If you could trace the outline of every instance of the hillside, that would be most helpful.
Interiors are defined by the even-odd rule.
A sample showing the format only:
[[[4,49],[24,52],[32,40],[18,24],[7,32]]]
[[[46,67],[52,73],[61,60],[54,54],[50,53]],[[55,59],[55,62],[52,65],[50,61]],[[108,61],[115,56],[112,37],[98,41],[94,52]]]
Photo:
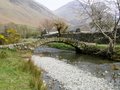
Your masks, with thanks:
[[[90,21],[88,18],[88,16],[83,8],[83,6],[86,7],[88,6],[84,4],[81,2],[77,2],[79,1],[75,0],[71,2],[70,2],[67,4],[61,7],[54,11],[55,14],[67,20],[68,21],[75,27],[77,26],[83,28],[81,29],[88,30],[89,29],[88,24]]]
[[[46,18],[51,19],[55,17],[55,15],[51,12],[53,11],[51,11],[45,7],[43,5],[39,4],[33,0],[0,0],[0,23],[1,23],[5,24],[3,23],[13,22],[19,24],[23,24],[33,26],[38,26],[42,20],[44,20]]]

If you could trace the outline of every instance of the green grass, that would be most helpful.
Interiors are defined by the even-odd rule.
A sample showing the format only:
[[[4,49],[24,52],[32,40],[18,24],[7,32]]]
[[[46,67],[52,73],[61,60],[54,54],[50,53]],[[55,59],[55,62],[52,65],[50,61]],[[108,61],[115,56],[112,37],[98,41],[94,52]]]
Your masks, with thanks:
[[[107,48],[108,45],[106,44],[97,44],[96,46],[101,49],[103,49]],[[118,43],[115,48],[118,49],[120,49],[120,45]]]
[[[48,46],[54,48],[66,50],[75,50],[75,48],[69,45],[62,43],[49,43]]]
[[[106,44],[97,44],[96,47],[100,49],[104,49],[108,47],[107,46]]]
[[[96,44],[97,48],[102,49],[102,50],[107,48],[107,45],[105,44],[97,44],[97,46]],[[120,44],[117,44],[115,48],[116,53],[119,54],[120,54]]]
[[[27,65],[27,61],[25,64],[25,62],[21,56],[21,53],[13,50],[14,51],[4,49],[0,49],[0,55],[1,53],[0,57],[0,90],[45,90],[43,89],[37,89],[33,83],[32,85],[30,84],[36,81],[33,81],[33,78],[35,78],[39,80],[40,77],[37,77],[37,78],[33,75],[35,74],[31,74],[32,72],[28,69],[27,69],[28,71],[25,70],[25,68],[27,68],[29,64],[29,62]],[[3,55],[2,57],[1,51],[3,54]],[[33,66],[33,70],[35,70],[34,68]],[[41,83],[43,82],[41,81],[40,81]],[[42,87],[42,84],[41,85]]]

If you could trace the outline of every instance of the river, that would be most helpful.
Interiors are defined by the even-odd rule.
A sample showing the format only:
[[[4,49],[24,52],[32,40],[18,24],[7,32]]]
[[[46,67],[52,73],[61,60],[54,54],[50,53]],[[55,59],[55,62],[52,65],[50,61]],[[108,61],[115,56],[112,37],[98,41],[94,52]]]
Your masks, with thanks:
[[[36,65],[37,65],[44,70],[43,74],[43,78],[47,84],[48,90],[120,90],[120,67],[120,63],[111,61],[104,59],[99,58],[91,56],[85,55],[76,54],[75,51],[62,50],[53,48],[45,47],[47,46],[41,46],[43,47],[36,48],[34,52],[33,58],[35,62],[36,60]],[[81,74],[82,73],[84,74]]]

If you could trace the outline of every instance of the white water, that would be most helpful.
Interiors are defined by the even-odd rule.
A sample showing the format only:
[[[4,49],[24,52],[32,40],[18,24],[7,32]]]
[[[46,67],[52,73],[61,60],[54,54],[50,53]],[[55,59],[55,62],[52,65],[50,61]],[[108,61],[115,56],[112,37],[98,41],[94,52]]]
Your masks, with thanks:
[[[60,61],[50,57],[41,57],[34,55],[32,57],[33,62],[34,60],[35,65],[36,65],[41,68],[47,72],[48,72],[48,75],[58,81],[62,84],[63,84],[65,89],[68,90],[118,90],[114,88],[112,84],[108,83],[105,79],[101,78],[98,78],[94,76],[90,73],[86,71],[81,70],[76,67],[66,63],[62,61]]]

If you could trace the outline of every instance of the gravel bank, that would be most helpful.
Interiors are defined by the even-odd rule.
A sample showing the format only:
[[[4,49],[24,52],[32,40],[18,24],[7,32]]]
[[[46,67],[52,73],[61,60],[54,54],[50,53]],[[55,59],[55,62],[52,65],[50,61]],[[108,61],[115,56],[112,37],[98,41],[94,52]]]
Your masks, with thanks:
[[[117,90],[119,89],[115,89],[112,84],[108,83],[105,79],[101,78],[98,78],[94,76],[90,73],[86,71],[81,70],[76,67],[69,64],[66,64],[65,62],[57,60],[53,58],[47,57],[41,57],[33,55],[32,58],[32,59],[37,66],[42,68],[43,69],[47,72],[48,72],[48,75],[56,80],[57,80],[62,84],[63,84],[65,89],[68,90]]]

